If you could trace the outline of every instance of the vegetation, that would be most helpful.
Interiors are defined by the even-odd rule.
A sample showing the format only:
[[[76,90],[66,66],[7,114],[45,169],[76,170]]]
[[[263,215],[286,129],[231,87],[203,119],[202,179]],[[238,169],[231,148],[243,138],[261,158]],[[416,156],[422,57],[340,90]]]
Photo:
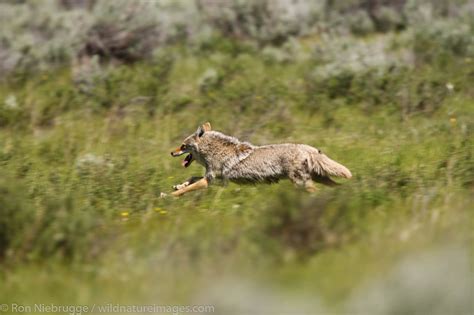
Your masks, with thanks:
[[[474,31],[472,2],[460,1],[447,4],[437,1],[385,1],[385,7],[364,6],[372,1],[329,1],[320,3],[280,1],[277,7],[269,6],[269,1],[232,1],[230,6],[212,6],[212,1],[160,2],[52,1],[43,7],[32,1],[1,1],[0,18],[16,16],[0,33],[0,217],[0,303],[29,303],[86,304],[98,303],[213,304],[217,314],[308,312],[314,313],[421,314],[468,314],[472,287],[472,199],[474,173],[472,133],[474,112]],[[297,142],[314,145],[348,167],[355,177],[335,188],[321,187],[316,195],[300,191],[287,182],[262,186],[213,185],[208,189],[176,198],[160,198],[160,192],[170,192],[171,186],[204,171],[198,164],[185,169],[168,153],[204,121],[210,121],[215,129],[256,143]]]

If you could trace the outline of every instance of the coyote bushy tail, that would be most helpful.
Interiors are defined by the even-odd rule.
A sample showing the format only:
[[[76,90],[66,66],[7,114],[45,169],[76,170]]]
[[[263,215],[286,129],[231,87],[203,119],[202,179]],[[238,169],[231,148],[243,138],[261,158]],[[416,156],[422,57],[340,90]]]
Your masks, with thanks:
[[[316,177],[326,177],[330,176],[348,178],[348,179],[352,177],[352,175],[349,169],[326,156],[326,155],[322,153],[312,154],[312,171]]]

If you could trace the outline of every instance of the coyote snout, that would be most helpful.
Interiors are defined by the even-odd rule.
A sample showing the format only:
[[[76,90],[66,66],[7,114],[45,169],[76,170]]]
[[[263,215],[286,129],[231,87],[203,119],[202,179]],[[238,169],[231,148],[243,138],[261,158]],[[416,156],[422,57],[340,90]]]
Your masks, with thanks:
[[[183,167],[189,167],[194,160],[205,167],[205,175],[201,177],[193,177],[181,184],[172,187],[176,190],[171,194],[178,196],[187,192],[207,187],[210,182],[217,178],[238,183],[272,183],[277,182],[281,179],[287,178],[297,185],[303,187],[309,191],[315,191],[314,181],[329,186],[338,185],[329,176],[348,178],[352,177],[351,172],[344,166],[334,161],[317,149],[308,145],[300,144],[280,144],[256,146],[246,142],[242,142],[237,139],[212,130],[209,122],[198,127],[197,131],[186,138],[181,146],[170,153],[174,157],[188,154],[182,162]]]
[[[182,155],[186,153],[183,147],[183,146],[180,147],[171,152],[171,156],[176,157]]]
[[[184,154],[188,153],[187,148],[185,144],[182,145],[182,146],[171,152],[171,156],[176,157],[180,156]],[[193,160],[192,154],[190,152],[185,158],[182,163],[183,166],[185,167],[189,167]]]

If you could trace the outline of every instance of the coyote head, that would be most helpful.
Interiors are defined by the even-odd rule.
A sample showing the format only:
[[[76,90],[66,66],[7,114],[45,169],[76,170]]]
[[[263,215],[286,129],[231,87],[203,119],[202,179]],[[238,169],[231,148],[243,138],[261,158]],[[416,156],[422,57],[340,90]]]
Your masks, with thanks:
[[[188,153],[188,154],[183,161],[182,164],[185,167],[189,167],[194,160],[194,159],[198,154],[198,145],[202,136],[207,132],[211,130],[211,123],[207,122],[199,126],[195,133],[192,134],[185,139],[184,140],[181,146],[172,151],[171,154],[174,158],[175,157]]]

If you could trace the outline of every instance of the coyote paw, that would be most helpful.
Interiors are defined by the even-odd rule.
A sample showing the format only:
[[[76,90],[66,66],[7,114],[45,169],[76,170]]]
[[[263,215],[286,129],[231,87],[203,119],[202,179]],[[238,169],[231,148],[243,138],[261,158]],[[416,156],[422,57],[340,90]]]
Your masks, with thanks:
[[[179,190],[183,188],[184,188],[190,184],[190,183],[191,182],[187,181],[181,184],[174,185],[171,187],[175,190]]]

